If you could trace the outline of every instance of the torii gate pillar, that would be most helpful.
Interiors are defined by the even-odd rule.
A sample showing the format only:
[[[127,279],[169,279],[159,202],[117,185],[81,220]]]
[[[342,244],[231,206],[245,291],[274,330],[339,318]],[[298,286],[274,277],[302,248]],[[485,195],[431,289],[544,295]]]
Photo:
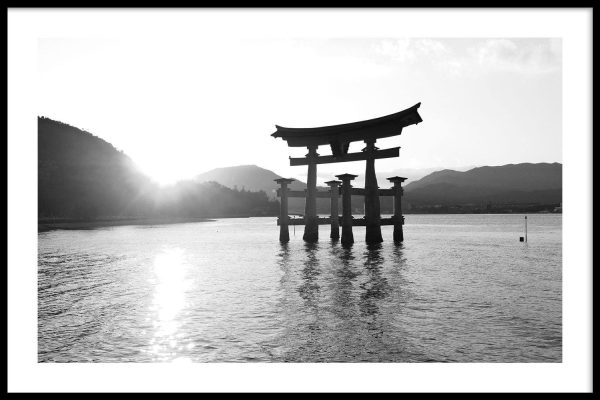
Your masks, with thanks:
[[[305,208],[305,228],[303,238],[306,242],[318,242],[318,220],[316,202],[316,183],[317,161],[318,153],[316,152],[318,145],[311,145],[307,146],[309,151],[306,157],[308,165],[307,186]]]
[[[364,197],[365,209],[366,233],[365,239],[367,244],[373,244],[383,242],[381,231],[381,226],[380,205],[378,188],[374,165],[376,148],[375,145],[375,139],[368,139],[364,141],[367,146],[363,151],[367,154],[366,162],[365,185],[365,193]]]
[[[288,225],[289,221],[288,210],[288,193],[287,185],[295,180],[293,179],[279,178],[281,179],[275,179],[275,182],[281,185],[280,192],[280,215],[279,219],[280,225],[280,236],[279,238],[281,243],[289,242],[289,230]]]
[[[394,242],[399,243],[403,241],[403,230],[404,218],[402,214],[401,199],[403,192],[402,183],[408,178],[401,177],[395,176],[397,177],[386,178],[394,184],[394,225],[393,238]]]
[[[340,238],[339,229],[339,214],[338,207],[339,191],[339,187],[340,181],[333,180],[324,183],[330,186],[331,201],[330,206],[331,211],[330,215],[331,231],[330,238],[336,240]]]
[[[352,228],[351,188],[352,190],[351,181],[358,176],[357,175],[347,174],[336,175],[336,177],[342,181],[342,230],[341,245],[347,246],[354,243]]]

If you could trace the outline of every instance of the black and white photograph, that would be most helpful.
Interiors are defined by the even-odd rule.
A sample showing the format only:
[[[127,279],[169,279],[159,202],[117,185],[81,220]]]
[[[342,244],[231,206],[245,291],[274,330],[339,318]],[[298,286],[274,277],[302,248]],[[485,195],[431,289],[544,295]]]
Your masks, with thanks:
[[[8,306],[9,392],[53,391],[298,392],[591,391],[591,192],[592,134],[591,9],[243,9],[8,9]]]

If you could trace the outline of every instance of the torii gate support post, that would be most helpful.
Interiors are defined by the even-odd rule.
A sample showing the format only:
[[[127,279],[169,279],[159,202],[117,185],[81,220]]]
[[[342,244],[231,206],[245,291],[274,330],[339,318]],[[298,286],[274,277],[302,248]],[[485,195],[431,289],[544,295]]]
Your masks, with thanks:
[[[354,243],[352,228],[351,192],[352,187],[350,181],[357,177],[357,175],[348,174],[336,175],[336,177],[342,181],[342,230],[341,245],[350,245]]]
[[[339,187],[340,181],[332,180],[333,181],[324,182],[330,187],[331,199],[331,217],[330,215],[331,223],[331,231],[330,238],[336,240],[340,238],[339,229],[339,214],[338,207],[339,191]]]
[[[403,230],[404,218],[402,214],[401,198],[403,194],[402,182],[403,182],[408,178],[401,177],[395,176],[397,177],[386,178],[394,184],[394,225],[393,238],[394,242],[399,243],[403,241]]]
[[[288,190],[287,185],[295,180],[293,179],[279,178],[281,179],[275,179],[275,182],[281,185],[280,192],[280,216],[279,220],[280,224],[280,235],[279,239],[281,243],[289,242],[289,230],[288,225],[289,221],[288,208]]]
[[[367,154],[366,162],[365,185],[365,194],[364,198],[365,206],[366,242],[368,244],[381,243],[383,240],[381,232],[380,211],[380,204],[378,188],[374,165],[376,148],[375,145],[375,139],[365,139],[366,147],[363,151]]]
[[[316,145],[307,146],[309,151],[306,156],[308,164],[307,185],[305,208],[305,228],[303,238],[306,242],[318,242],[318,219],[316,205],[316,177],[317,159],[318,155],[316,151],[318,146]]]

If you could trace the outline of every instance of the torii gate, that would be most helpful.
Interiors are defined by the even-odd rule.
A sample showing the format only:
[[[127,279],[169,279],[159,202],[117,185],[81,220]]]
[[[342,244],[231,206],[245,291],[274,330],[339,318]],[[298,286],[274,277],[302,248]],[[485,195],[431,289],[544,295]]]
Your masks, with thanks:
[[[351,123],[321,127],[307,128],[289,128],[276,125],[277,130],[271,136],[285,140],[290,147],[307,147],[308,151],[305,158],[290,158],[290,166],[308,165],[307,185],[304,223],[305,227],[303,239],[308,242],[316,242],[318,238],[318,229],[319,221],[316,210],[316,203],[317,193],[316,188],[317,164],[357,161],[366,160],[365,185],[364,191],[365,209],[366,243],[382,243],[381,228],[380,204],[379,197],[381,191],[378,187],[374,164],[375,159],[398,157],[400,147],[381,150],[374,146],[377,139],[400,135],[404,127],[423,122],[417,110],[421,103],[415,105],[400,112],[377,118]],[[355,141],[364,141],[367,145],[360,153],[348,153],[349,144]],[[332,155],[326,156],[319,156],[316,149],[321,145],[327,145],[331,147]],[[285,185],[282,185],[282,206],[285,199],[287,205],[287,195]],[[285,221],[281,221],[282,229],[284,223],[287,230],[287,206]],[[347,186],[351,187],[348,180]],[[332,186],[332,191],[336,189]]]

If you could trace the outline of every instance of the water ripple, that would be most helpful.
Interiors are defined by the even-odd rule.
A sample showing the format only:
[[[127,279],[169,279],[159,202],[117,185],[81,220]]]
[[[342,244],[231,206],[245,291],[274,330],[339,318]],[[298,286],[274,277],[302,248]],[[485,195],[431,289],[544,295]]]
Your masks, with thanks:
[[[497,215],[413,216],[406,216],[405,241],[401,246],[391,243],[391,227],[382,227],[385,242],[376,246],[363,245],[364,228],[354,228],[355,245],[345,248],[335,241],[322,240],[316,244],[305,244],[299,234],[286,244],[279,244],[273,218],[230,219],[211,222],[140,227],[126,226],[95,230],[47,232],[39,235],[38,294],[38,361],[43,362],[462,362],[562,362],[561,219],[557,215],[530,216],[528,244],[518,242],[520,215]]]

